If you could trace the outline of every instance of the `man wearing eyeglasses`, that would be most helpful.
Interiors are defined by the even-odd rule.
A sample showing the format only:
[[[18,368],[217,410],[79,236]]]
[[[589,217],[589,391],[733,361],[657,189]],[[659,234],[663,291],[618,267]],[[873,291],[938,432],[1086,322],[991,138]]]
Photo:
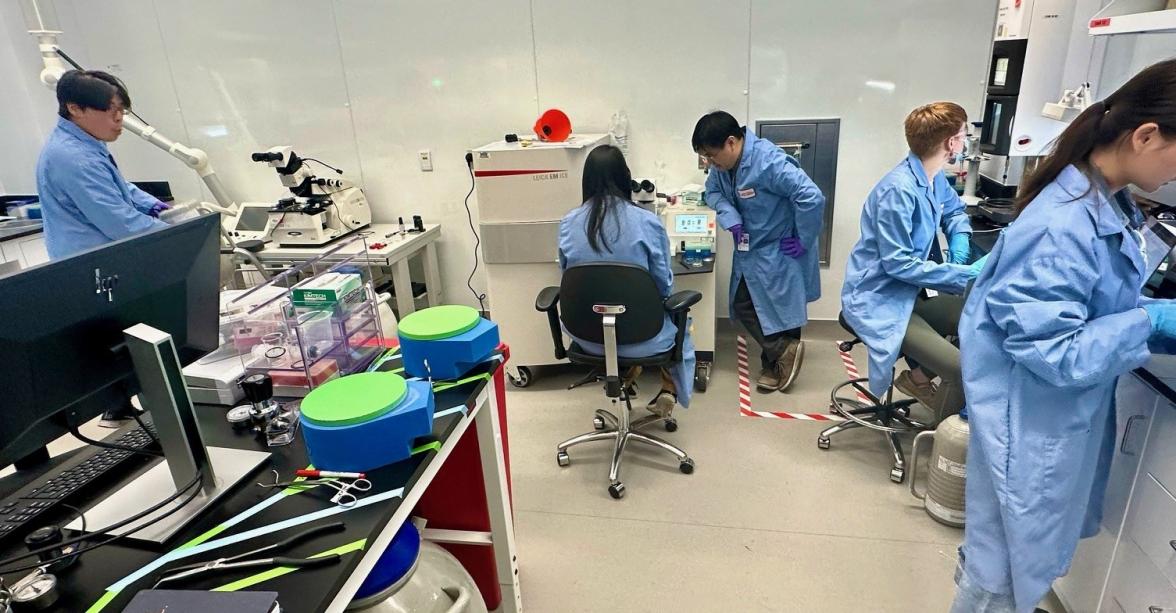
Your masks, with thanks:
[[[59,105],[57,125],[41,151],[36,170],[37,186],[41,205],[46,246],[50,259],[59,259],[121,239],[166,226],[157,216],[169,207],[125,180],[106,145],[121,136],[124,113],[131,106],[128,92],[120,80],[106,72],[73,70],[63,74],[56,87]],[[123,407],[106,412],[98,425],[115,429],[136,410],[129,404]]]
[[[823,224],[824,196],[795,160],[769,141],[757,137],[752,130],[740,126],[733,116],[718,110],[702,117],[696,124],[692,138],[693,151],[710,162],[711,168],[706,183],[705,202],[716,210],[718,225],[731,232],[736,244],[729,293],[730,317],[740,322],[761,348],[761,373],[756,383],[760,392],[786,391],[796,378],[803,359],[802,327],[807,323],[807,303],[819,299],[818,244]]]
[[[49,258],[58,259],[146,231],[167,226],[157,217],[168,206],[128,182],[123,178],[106,145],[121,136],[124,115],[130,104],[129,94],[121,81],[106,72],[73,70],[63,74],[56,87],[59,105],[57,125],[41,151],[36,170],[37,186],[41,203],[46,245]]]

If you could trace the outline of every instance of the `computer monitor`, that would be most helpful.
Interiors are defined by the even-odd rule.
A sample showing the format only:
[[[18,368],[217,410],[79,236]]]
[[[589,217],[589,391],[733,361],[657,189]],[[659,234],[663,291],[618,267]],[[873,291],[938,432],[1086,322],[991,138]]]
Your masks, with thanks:
[[[182,364],[188,364],[218,347],[219,216],[206,215],[0,278],[0,449],[0,468],[32,454],[69,430],[110,409],[118,408],[140,389],[122,331],[141,322],[171,335]]]

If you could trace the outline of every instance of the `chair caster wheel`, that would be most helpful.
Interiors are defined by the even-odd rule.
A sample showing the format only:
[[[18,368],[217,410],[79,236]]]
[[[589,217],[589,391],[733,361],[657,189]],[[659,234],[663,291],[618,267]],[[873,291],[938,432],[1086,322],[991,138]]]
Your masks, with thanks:
[[[817,441],[817,445],[819,449],[826,450],[830,449],[831,441],[828,437],[818,437]]]
[[[622,483],[619,482],[612,484],[608,487],[608,491],[611,497],[615,499],[620,499],[624,496],[625,492],[625,487]]]
[[[605,428],[605,424],[602,418],[596,416],[593,420],[593,426],[595,430],[602,430]]]
[[[900,484],[904,482],[905,478],[905,468],[893,467],[890,472],[890,480],[896,483]]]
[[[695,465],[693,460],[689,458],[681,461],[679,467],[680,471],[684,474],[692,474],[694,471]]]
[[[664,427],[667,432],[674,432],[678,430],[678,424],[674,418],[670,418],[665,420]]]
[[[557,452],[557,459],[558,465],[562,467],[566,467],[570,465],[570,458],[568,454],[563,451]]]

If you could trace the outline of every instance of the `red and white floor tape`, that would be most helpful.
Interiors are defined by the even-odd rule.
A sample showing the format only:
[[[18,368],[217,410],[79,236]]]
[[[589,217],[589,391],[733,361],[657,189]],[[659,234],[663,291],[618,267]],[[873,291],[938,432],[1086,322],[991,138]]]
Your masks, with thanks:
[[[757,411],[752,409],[752,401],[748,354],[748,344],[745,336],[739,335],[737,339],[737,352],[739,384],[739,407],[741,416],[750,417],[807,421],[823,421],[834,422],[845,421],[841,416],[827,413],[802,413]],[[838,350],[848,378],[853,379],[861,378],[851,353]],[[857,396],[864,402],[869,402],[865,394],[859,391]]]

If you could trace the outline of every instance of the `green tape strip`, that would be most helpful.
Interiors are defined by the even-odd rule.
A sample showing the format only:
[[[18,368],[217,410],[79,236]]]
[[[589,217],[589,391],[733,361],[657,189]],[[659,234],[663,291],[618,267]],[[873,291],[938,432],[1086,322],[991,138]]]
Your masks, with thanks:
[[[224,525],[219,525],[185,543],[177,548],[177,550],[181,550],[186,549],[200,545],[223,532],[228,527]]]
[[[86,610],[86,613],[97,613],[103,609],[118,596],[119,592],[111,591],[106,591],[100,599],[93,604],[90,608]]]
[[[491,378],[489,373],[476,375],[452,382],[440,382],[434,384],[434,392],[440,392],[457,387],[479,380],[487,380]]]
[[[210,591],[225,592],[232,592],[251,587],[269,580],[297,571],[297,567],[281,566],[214,588]],[[364,549],[366,545],[366,539],[362,539],[322,552],[307,557],[312,558],[317,558],[336,554],[340,555]]]
[[[389,371],[389,372],[393,374],[399,374],[404,372],[406,370],[402,367]]]
[[[411,452],[411,454],[414,455],[430,450],[439,451],[441,450],[441,442],[435,441],[420,446],[415,448]]]
[[[177,550],[182,550],[200,545],[218,535],[226,530],[229,527],[223,524],[215,527],[178,547]],[[287,496],[302,493],[318,486],[311,485],[309,486],[291,486],[282,490],[281,494]],[[306,477],[298,477],[293,481],[297,482],[306,480]],[[307,469],[313,469],[314,465],[308,465]]]

